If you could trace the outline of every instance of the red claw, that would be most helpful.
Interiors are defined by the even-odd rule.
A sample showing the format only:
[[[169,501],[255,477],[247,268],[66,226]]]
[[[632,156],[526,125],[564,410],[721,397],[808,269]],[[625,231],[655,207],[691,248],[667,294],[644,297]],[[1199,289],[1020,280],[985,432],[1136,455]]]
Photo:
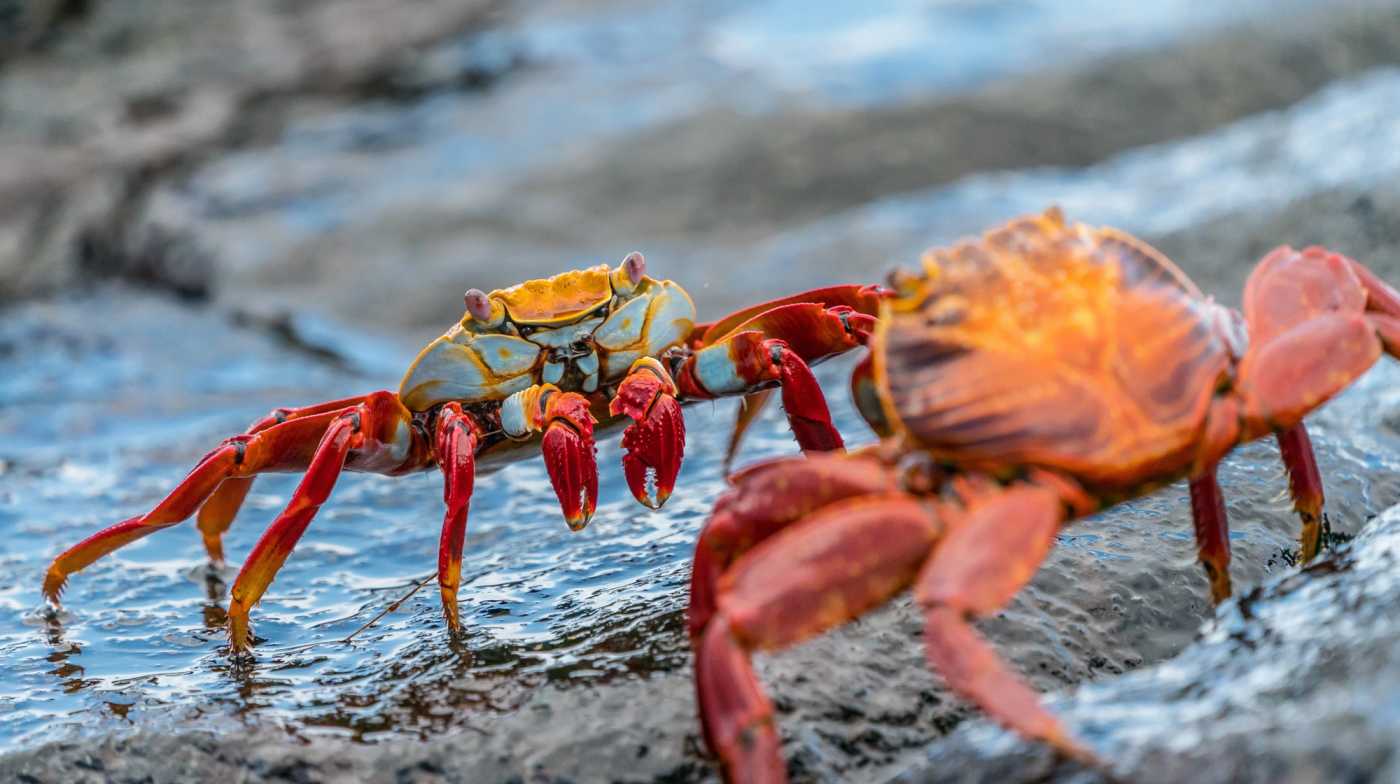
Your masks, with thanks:
[[[545,418],[548,423],[542,444],[543,456],[566,522],[572,531],[581,530],[589,523],[596,509],[598,488],[593,422],[586,399],[575,393],[555,393],[547,403]]]
[[[624,472],[629,487],[638,501],[652,509],[659,509],[671,495],[682,463],[685,438],[684,420],[678,402],[671,395],[659,395],[647,418],[627,427],[621,442],[627,451],[623,459]],[[648,477],[653,485],[654,499],[648,492]]]
[[[639,361],[621,385],[610,405],[612,415],[626,414],[636,421],[623,432],[622,445],[626,451],[623,460],[624,473],[630,490],[639,502],[652,509],[659,509],[672,494],[683,458],[685,439],[684,419],[675,396],[676,387],[660,363],[644,360]]]
[[[778,351],[777,360],[781,383],[782,400],[794,435],[802,450],[825,452],[842,450],[845,446],[843,440],[831,421],[830,413],[819,385],[807,364],[781,340],[769,340],[766,345]]]

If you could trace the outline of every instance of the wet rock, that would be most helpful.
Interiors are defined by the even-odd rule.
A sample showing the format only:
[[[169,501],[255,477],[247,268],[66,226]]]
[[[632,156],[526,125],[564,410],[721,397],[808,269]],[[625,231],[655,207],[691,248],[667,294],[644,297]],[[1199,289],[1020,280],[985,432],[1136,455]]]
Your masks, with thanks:
[[[183,300],[204,301],[210,297],[214,286],[215,265],[209,252],[190,234],[170,232],[157,225],[149,225],[133,230],[118,224],[106,228],[90,227],[77,238],[77,271],[85,283],[113,279],[170,292]]]
[[[416,66],[418,49],[478,27],[498,8],[492,0],[465,3],[436,0],[390,9],[366,0],[319,0],[305,3],[133,2],[92,3],[56,1],[0,6],[0,29],[18,29],[14,41],[0,41],[0,57],[11,54],[0,80],[0,264],[0,300],[50,293],[81,280],[83,247],[92,231],[140,236],[147,228],[135,224],[152,184],[193,163],[277,130],[292,100],[358,101],[403,82],[420,91],[437,79],[482,85],[494,72],[423,71]],[[7,28],[2,20],[18,15],[17,28]]]
[[[44,563],[60,546],[157,500],[216,440],[277,405],[302,403],[392,383],[396,366],[388,360],[357,370],[288,344],[272,329],[241,329],[215,311],[182,307],[145,294],[111,289],[98,298],[25,305],[0,324],[0,428],[6,465],[0,513],[0,566],[15,579],[0,587],[0,654],[11,702],[0,714],[0,779],[25,775],[41,781],[244,776],[312,780],[715,780],[715,770],[701,752],[682,613],[693,537],[723,486],[720,475],[729,407],[688,408],[690,439],[678,493],[658,515],[638,508],[622,484],[615,438],[600,440],[601,506],[593,525],[580,535],[567,532],[539,461],[518,464],[478,479],[461,598],[467,637],[455,642],[443,632],[435,595],[425,590],[349,644],[341,642],[433,565],[442,501],[438,477],[345,477],[255,614],[259,661],[250,668],[230,668],[222,652],[224,583],[205,581],[198,535],[186,525],[153,536],[78,574],[64,595],[70,614],[55,626],[33,613]],[[1191,537],[1186,493],[1179,485],[1069,528],[1030,587],[981,628],[1032,682],[1046,692],[1104,680],[1167,660],[1191,640],[1211,613]],[[918,609],[905,596],[859,622],[758,663],[775,702],[796,781],[888,776],[975,712],[949,696],[923,662]],[[1386,366],[1311,420],[1335,531],[1350,532],[1400,497],[1400,436],[1384,426],[1400,408],[1399,371]],[[1298,524],[1288,505],[1275,449],[1264,442],[1240,450],[1221,471],[1233,525],[1234,574],[1241,591],[1289,571]],[[246,553],[297,477],[261,478],[242,519],[227,535],[230,553]],[[796,450],[778,410],[759,420],[744,449],[745,462]],[[840,393],[831,396],[838,424],[854,444],[870,437]],[[343,328],[325,336],[370,358],[391,359]],[[839,391],[849,363],[819,368],[824,386]]]
[[[1261,17],[1202,38],[1171,43],[1156,51],[1117,54],[1080,67],[1046,68],[1044,73],[1008,80],[965,95],[908,100],[888,107],[783,113],[756,117],[721,110],[624,141],[598,155],[541,173],[515,192],[509,203],[560,196],[574,203],[608,203],[610,223],[632,233],[761,230],[814,218],[880,198],[945,183],[975,172],[1042,166],[1084,166],[1130,148],[1198,134],[1234,120],[1294,103],[1330,82],[1400,59],[1400,10],[1387,4],[1333,4],[1309,13]]]
[[[1400,646],[1400,508],[1391,508],[1367,525],[1354,541],[1298,574],[1272,580],[1227,605],[1194,643],[1168,662],[1089,686],[1050,703],[1108,764],[1117,780],[1144,782],[1270,782],[1395,781],[1400,773],[1394,738],[1400,735],[1400,670],[1393,652]],[[1064,762],[983,722],[975,722],[933,746],[927,756],[894,779],[904,784],[994,780],[1008,783],[1105,781],[1101,775]]]
[[[639,249],[697,293],[703,312],[715,315],[761,297],[831,280],[877,278],[891,262],[878,245],[856,246],[763,277],[762,288],[729,286],[722,272],[739,261],[775,266],[771,235],[869,201],[950,182],[981,169],[1088,164],[1131,147],[1199,133],[1256,112],[1289,105],[1328,83],[1400,58],[1394,2],[1367,0],[1349,3],[1265,5],[1200,30],[1200,37],[1146,37],[1100,61],[1060,57],[1053,37],[1033,38],[1018,73],[991,84],[947,66],[956,81],[863,107],[792,86],[730,52],[739,22],[724,14],[692,16],[665,2],[586,12],[546,3],[483,35],[448,41],[392,70],[361,101],[307,100],[238,112],[249,141],[158,177],[139,193],[131,220],[192,232],[216,250],[228,299],[255,295],[290,306],[311,300],[343,318],[418,331],[459,317],[458,292],[474,286],[488,289]],[[478,64],[474,71],[516,74],[483,95],[415,88],[464,62]],[[59,241],[50,260],[61,262],[66,245]]]
[[[1400,136],[1390,106],[1400,101],[1400,70],[1385,66],[1350,79],[1339,80],[1295,105],[1234,122],[1200,135],[1127,151],[1084,168],[1043,168],[971,175],[948,185],[887,198],[779,232],[749,251],[751,273],[758,278],[796,278],[824,283],[861,273],[878,280],[891,265],[911,263],[924,249],[983,231],[990,225],[1057,204],[1074,220],[1126,229],[1158,246],[1211,294],[1228,303],[1238,303],[1244,278],[1266,251],[1282,244],[1323,244],[1360,259],[1389,280],[1400,280],[1400,249],[1393,211],[1400,198]],[[714,248],[702,253],[703,262],[720,265],[731,251]]]
[[[25,79],[0,76],[0,98],[43,110],[6,123],[0,181],[0,285],[21,294],[68,284],[89,237],[88,274],[166,282],[181,291],[207,291],[211,265],[223,283],[214,307],[190,308],[123,287],[11,306],[0,321],[0,530],[0,635],[0,779],[55,781],[234,779],[411,781],[716,780],[700,748],[682,613],[693,537],[719,494],[729,406],[691,407],[688,456],[677,494],[660,515],[638,509],[621,483],[616,439],[601,440],[602,507],[587,532],[567,533],[539,461],[520,462],[477,481],[462,598],[466,638],[448,638],[430,588],[349,643],[343,641],[434,564],[442,493],[437,476],[345,477],[257,612],[258,663],[232,668],[222,653],[226,575],[212,581],[192,527],[173,527],[87,569],[71,583],[59,624],[37,608],[45,559],[87,532],[154,504],[206,449],[271,409],[395,385],[416,341],[366,335],[375,324],[432,332],[460,316],[461,292],[644,248],[659,274],[683,278],[706,313],[832,279],[873,279],[926,246],[1060,200],[1075,218],[1120,224],[1158,241],[1210,290],[1230,298],[1259,251],[1277,242],[1328,241],[1400,281],[1394,71],[1372,66],[1400,58],[1393,3],[1349,4],[1141,50],[1017,77],[958,96],[926,95],[863,106],[753,101],[789,92],[745,89],[693,53],[711,18],[670,26],[672,6],[632,4],[574,15],[549,5],[528,28],[463,37],[455,4],[417,3],[369,33],[335,23],[366,4],[241,4],[197,63],[154,50],[198,17],[175,14],[172,29],[135,26],[128,6],[102,4],[99,21],[60,24],[37,50],[56,61],[13,60]],[[1149,667],[1160,679],[1212,615],[1193,549],[1185,490],[1180,485],[1069,528],[1031,586],[981,628],[1038,689],[1056,693],[1088,683],[1072,701]],[[904,597],[855,624],[760,662],[796,781],[880,779],[928,757],[928,744],[954,730],[948,753],[973,762],[966,775],[994,779],[1008,740],[989,729],[953,730],[974,716],[923,664],[918,610]],[[1400,372],[1384,366],[1310,420],[1339,537],[1400,500]],[[1272,445],[1241,448],[1223,467],[1241,591],[1292,573],[1297,529]],[[1156,691],[1121,726],[1107,697],[1074,720],[1132,778],[1183,770],[1131,738],[1148,734]],[[94,96],[57,90],[58,74],[97,51],[132,88],[101,96],[94,121],[78,109]],[[246,553],[297,479],[263,477],[228,539],[229,553]],[[751,432],[744,462],[796,451],[776,409]],[[1377,762],[1363,730],[1320,753],[1330,773]],[[674,73],[646,69],[674,50],[680,75],[704,73],[703,88],[621,99]],[[1077,776],[1026,749],[1006,755],[1017,775]],[[834,415],[853,445],[871,437],[838,390]],[[1226,669],[1225,693],[1245,704],[1246,671]],[[819,369],[825,387],[842,390],[848,363]],[[752,102],[742,111],[715,111],[716,94]],[[1339,639],[1352,634],[1346,618],[1326,615]],[[467,96],[525,64],[517,80]],[[1275,742],[1232,730],[1240,747]],[[443,35],[425,54],[401,52]]]

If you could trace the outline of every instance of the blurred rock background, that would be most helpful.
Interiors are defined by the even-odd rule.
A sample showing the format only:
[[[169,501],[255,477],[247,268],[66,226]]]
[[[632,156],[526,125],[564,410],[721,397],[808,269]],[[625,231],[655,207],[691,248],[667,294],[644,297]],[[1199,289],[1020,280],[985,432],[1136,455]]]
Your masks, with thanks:
[[[1396,9],[1386,2],[1242,2],[1208,9],[1180,0],[1136,10],[1108,1],[1083,6],[1043,1],[911,0],[866,9],[797,3],[529,2],[432,0],[390,5],[368,0],[245,3],[54,0],[4,6],[10,29],[0,76],[0,295],[11,302],[117,276],[163,285],[185,296],[260,307],[310,307],[373,327],[431,329],[458,315],[457,289],[488,288],[642,248],[659,270],[700,292],[701,306],[713,314],[763,296],[836,280],[871,279],[918,250],[1049,200],[1068,201],[1082,220],[1110,218],[1148,234],[1228,298],[1262,244],[1328,240],[1384,266],[1393,252],[1389,186],[1370,188],[1394,163],[1388,137],[1368,138],[1388,117],[1347,118],[1345,106],[1320,111],[1285,134],[1269,118],[1323,90],[1396,61],[1400,46]],[[1101,167],[1132,150],[1190,139],[1212,160],[1209,167],[1166,154],[1096,194]],[[995,199],[942,189],[970,178],[989,189],[1017,190],[986,173],[1020,171],[1055,176],[1054,185],[1001,209]],[[1224,253],[1215,257],[1190,236],[1200,222],[1270,222]],[[1306,199],[1341,222],[1304,235],[1286,214]],[[1341,176],[1331,173],[1331,155],[1377,160]],[[1257,130],[1227,137],[1226,128],[1253,116]],[[1278,188],[1268,169],[1293,177]],[[1189,213],[1162,226],[1161,212]]]
[[[445,646],[430,597],[360,649],[302,658],[294,644],[354,628],[383,604],[383,590],[430,565],[437,487],[347,480],[320,546],[301,549],[265,613],[263,677],[239,680],[217,654],[219,608],[186,573],[200,563],[195,535],[159,537],[74,582],[68,637],[44,637],[32,615],[43,560],[120,509],[148,507],[210,443],[272,407],[393,384],[415,345],[460,317],[462,293],[645,251],[653,273],[683,282],[705,316],[830,281],[875,281],[923,249],[1056,202],[1077,220],[1118,225],[1155,243],[1221,300],[1236,302],[1246,272],[1273,245],[1326,243],[1400,282],[1400,6],[1392,0],[1241,0],[1230,4],[948,0],[816,5],[795,0],[535,0],[304,0],[0,0],[0,533],[0,565],[19,578],[0,592],[1,710],[1,776],[47,781],[242,777],[295,780],[713,780],[698,746],[680,615],[688,544],[721,485],[714,471],[727,409],[699,422],[685,481],[692,496],[656,517],[617,507],[627,521],[543,546],[534,537],[551,501],[538,464],[523,466],[474,508],[475,576],[495,589],[464,602],[480,663]],[[1034,587],[985,629],[1040,688],[1054,691],[1139,668],[1136,712],[1096,729],[1091,713],[1117,698],[1100,690],[1064,707],[1136,779],[1172,780],[1183,768],[1161,761],[1176,720],[1150,679],[1188,671],[1189,693],[1210,687],[1211,647],[1171,663],[1212,615],[1192,556],[1181,488],[1070,532]],[[969,714],[921,667],[917,613],[906,603],[765,664],[798,780],[874,780],[959,766],[971,780],[999,780],[1005,739],[981,727],[924,749]],[[1319,417],[1314,429],[1340,540],[1397,500],[1394,376],[1375,376]],[[1268,770],[1267,780],[1379,779],[1389,727],[1378,721],[1332,766],[1306,770],[1277,762],[1301,713],[1251,699],[1248,678],[1231,674],[1214,684],[1274,723],[1191,735],[1200,765],[1234,754],[1226,771]],[[1289,572],[1291,520],[1270,446],[1251,447],[1227,466],[1238,582],[1245,590]],[[1351,689],[1328,713],[1340,733],[1393,697]],[[792,451],[779,419],[768,417],[748,456]],[[1075,777],[1020,749],[1021,774]],[[290,485],[273,480],[257,514],[270,516]],[[238,717],[212,733],[190,716]],[[1393,630],[1372,624],[1364,643],[1381,647]],[[614,579],[621,552],[639,559]],[[841,425],[868,439],[847,410]],[[1318,664],[1315,640],[1298,659]],[[823,376],[840,394],[840,367]]]

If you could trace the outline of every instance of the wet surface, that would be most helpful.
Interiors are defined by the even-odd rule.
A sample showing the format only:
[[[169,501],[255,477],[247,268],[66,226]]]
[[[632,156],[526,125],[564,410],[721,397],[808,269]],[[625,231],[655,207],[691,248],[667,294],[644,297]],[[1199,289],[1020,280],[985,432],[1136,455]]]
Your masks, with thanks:
[[[207,575],[196,531],[189,524],[133,544],[70,582],[61,624],[46,623],[34,596],[45,558],[102,525],[151,505],[220,437],[280,404],[314,401],[393,383],[340,371],[208,312],[194,312],[154,298],[120,298],[24,307],[10,314],[0,338],[11,372],[0,387],[4,439],[0,560],[16,580],[4,589],[0,641],[10,701],[0,720],[0,745],[7,747],[69,731],[98,731],[184,716],[244,717],[254,722],[285,721],[297,734],[414,735],[470,723],[470,713],[507,709],[540,683],[600,680],[680,666],[682,655],[677,623],[689,546],[708,499],[717,493],[722,413],[698,408],[681,492],[660,516],[636,507],[621,478],[616,442],[602,444],[602,501],[593,527],[579,535],[566,531],[540,461],[510,467],[477,483],[462,593],[467,635],[456,643],[445,637],[433,588],[349,644],[337,644],[435,566],[441,511],[440,479],[432,473],[399,479],[347,475],[255,616],[259,663],[251,669],[230,668],[224,643],[224,586]],[[297,477],[262,478],[227,541],[232,553],[245,553],[289,493]],[[752,455],[783,449],[781,438],[770,432],[750,441]]]
[[[1300,573],[1275,580],[1227,605],[1196,641],[1169,663],[1081,689],[1051,702],[1072,727],[1103,756],[1116,780],[1151,782],[1250,782],[1395,781],[1400,772],[1394,741],[1397,731],[1395,649],[1400,633],[1396,623],[1400,549],[1400,509],[1391,508],[1368,525],[1354,541]],[[896,778],[900,783],[998,780],[1006,783],[1103,781],[1106,777],[1051,758],[1050,754],[977,721],[961,729]]]
[[[1184,238],[1199,226],[1240,215],[1268,213],[1341,186],[1365,193],[1390,185],[1400,171],[1400,130],[1391,107],[1400,103],[1400,69],[1381,68],[1341,81],[1284,110],[1253,116],[1199,136],[1132,150],[1089,167],[1027,169],[967,176],[952,184],[888,198],[775,234],[755,254],[760,277],[781,275],[819,278],[852,257],[866,256],[911,261],[925,248],[980,232],[989,225],[1056,204],[1077,221],[1118,227],[1150,239],[1173,238],[1160,246],[1209,293],[1237,305],[1245,275],[1264,250],[1283,243],[1301,247],[1323,241],[1316,218],[1278,227],[1272,235],[1256,236],[1254,255],[1207,256],[1212,237],[1200,249]],[[1334,249],[1356,255],[1390,280],[1400,276],[1400,261],[1393,253],[1375,254],[1364,231],[1326,239]]]
[[[368,343],[361,371],[352,374],[210,312],[120,291],[95,299],[27,306],[14,311],[0,334],[11,372],[0,387],[5,479],[0,505],[0,562],[15,579],[0,592],[0,663],[7,674],[6,710],[0,713],[0,746],[11,749],[60,738],[122,737],[154,728],[276,730],[296,738],[339,738],[368,743],[455,737],[465,760],[498,749],[587,777],[609,762],[577,753],[579,717],[595,716],[594,742],[610,721],[628,724],[661,748],[653,775],[706,770],[696,751],[682,610],[691,542],[721,486],[718,468],[730,406],[689,408],[691,440],[677,495],[659,515],[637,508],[621,480],[615,441],[601,445],[601,502],[595,522],[583,534],[568,534],[538,460],[511,466],[478,482],[464,567],[462,641],[447,637],[431,586],[349,643],[342,642],[433,567],[441,506],[437,476],[346,476],[254,615],[258,659],[253,667],[231,667],[223,640],[224,588],[209,581],[194,527],[179,526],[132,545],[72,578],[60,624],[45,621],[37,588],[48,557],[99,526],[150,507],[216,439],[271,408],[386,385],[396,345]],[[1209,609],[1193,554],[1184,489],[1177,487],[1071,528],[1035,584],[984,628],[1039,687],[1051,689],[1157,662],[1185,644]],[[967,711],[942,694],[919,660],[917,612],[902,600],[867,621],[763,663],[799,773],[883,768],[961,720]],[[1384,367],[1312,422],[1336,533],[1348,534],[1400,496],[1400,442],[1387,424],[1400,406],[1393,369]],[[1239,587],[1288,570],[1295,532],[1273,446],[1259,443],[1243,449],[1221,475],[1230,500]],[[262,478],[228,541],[231,553],[244,553],[284,500],[295,477]],[[764,417],[746,444],[744,460],[796,451],[777,412]],[[822,369],[842,428],[855,444],[870,438],[844,398],[841,362]],[[566,744],[557,727],[522,741],[509,728],[538,727],[540,714],[572,716]],[[86,325],[121,326],[97,336]]]
[[[831,280],[872,280],[925,247],[1057,201],[1075,219],[1118,224],[1158,242],[1212,293],[1234,302],[1245,271],[1272,244],[1324,241],[1400,281],[1400,146],[1391,109],[1400,99],[1399,46],[1390,4],[1380,16],[1319,11],[1322,3],[1240,3],[1212,11],[1173,1],[1126,20],[1118,4],[908,2],[819,14],[786,0],[747,5],[718,1],[699,4],[539,2],[488,17],[427,2],[360,49],[342,47],[334,1],[266,39],[286,59],[228,58],[253,70],[222,75],[212,109],[201,69],[122,67],[150,78],[136,112],[147,131],[190,129],[195,141],[148,148],[121,123],[102,125],[119,186],[52,156],[0,144],[1,160],[44,163],[39,186],[15,166],[0,187],[0,294],[23,293],[73,255],[85,279],[122,278],[211,300],[194,306],[119,286],[7,306],[0,318],[0,571],[0,778],[177,780],[176,768],[209,780],[714,780],[700,748],[682,617],[693,537],[724,486],[718,471],[733,403],[690,407],[688,457],[675,495],[660,514],[636,506],[622,481],[616,437],[602,440],[600,510],[586,532],[567,532],[539,460],[517,463],[478,481],[464,562],[462,640],[446,635],[432,584],[364,632],[357,631],[434,568],[442,509],[439,477],[346,476],[254,614],[256,663],[231,666],[222,628],[229,572],[210,576],[192,524],[162,531],[73,577],[58,622],[46,618],[37,590],[48,558],[97,528],[150,508],[211,446],[272,409],[393,386],[417,347],[460,313],[460,292],[646,250],[653,273],[687,283],[704,315]],[[1069,528],[1032,585],[982,628],[1037,688],[1056,693],[1088,682],[1101,718],[1078,725],[1138,776],[1159,765],[1124,738],[1153,737],[1152,694],[1114,714],[1109,683],[1136,669],[1175,674],[1192,694],[1244,695],[1244,672],[1171,662],[1213,614],[1194,554],[1185,489],[1179,485]],[[927,757],[926,749],[971,715],[923,665],[918,611],[903,597],[857,623],[760,662],[797,781],[880,779]],[[1400,499],[1400,371],[1384,365],[1311,419],[1336,542]],[[1239,591],[1292,572],[1297,529],[1274,446],[1245,446],[1223,466]],[[47,82],[0,78],[0,102],[42,110],[0,130],[55,144],[96,83],[39,103],[23,91]],[[262,478],[226,542],[237,561],[285,502],[295,476]],[[752,431],[740,462],[797,451],[775,406]],[[849,443],[871,439],[846,399],[847,360],[819,369]],[[339,57],[322,81],[287,32],[302,24]],[[1340,611],[1334,625],[1343,640],[1354,631]],[[994,30],[986,46],[964,32]]]

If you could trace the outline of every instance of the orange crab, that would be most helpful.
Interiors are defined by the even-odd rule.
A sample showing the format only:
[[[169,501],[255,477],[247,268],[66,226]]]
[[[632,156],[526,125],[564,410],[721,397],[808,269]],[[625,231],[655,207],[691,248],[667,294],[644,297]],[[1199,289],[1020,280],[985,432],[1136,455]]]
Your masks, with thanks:
[[[882,293],[877,287],[834,286],[754,306],[712,323],[696,325],[693,301],[677,283],[649,278],[642,254],[632,253],[613,269],[604,264],[488,293],[472,288],[465,295],[466,312],[461,321],[423,349],[409,368],[397,393],[386,390],[300,408],[280,409],[218,446],[155,508],[100,531],[55,557],[47,572],[42,591],[54,606],[69,576],[123,545],[197,515],[210,560],[223,563],[222,538],[259,473],[299,471],[305,474],[286,507],[257,542],[233,585],[228,615],[232,652],[249,648],[249,615],[344,470],[396,475],[438,467],[444,472],[446,512],[440,544],[438,578],[446,622],[458,629],[457,593],[468,510],[478,460],[520,458],[523,446],[538,442],[567,524],[576,531],[591,521],[597,498],[594,427],[628,424],[622,436],[624,473],[637,500],[656,509],[670,496],[682,461],[685,435],[680,403],[744,394],[749,404],[731,442],[731,453],[751,416],[778,385],[794,435],[804,450],[835,450],[844,446],[808,365],[866,343]]]
[[[996,611],[1030,580],[1064,523],[1188,477],[1198,548],[1217,602],[1229,595],[1227,522],[1215,466],[1237,444],[1274,433],[1280,441],[1296,508],[1303,516],[1302,557],[1317,553],[1324,493],[1301,419],[1366,371],[1383,352],[1400,357],[1400,295],[1358,262],[1320,248],[1278,248],[1263,259],[1246,284],[1243,316],[1213,303],[1163,255],[1123,232],[1066,224],[1058,210],[1013,221],[979,239],[927,254],[918,273],[896,273],[872,342],[871,362],[856,373],[863,414],[886,439],[859,454],[779,459],[738,473],[701,534],[696,553],[688,621],[695,650],[698,700],[706,738],[732,782],[777,782],[786,779],[772,708],[750,666],[752,652],[784,648],[857,617],[910,586],[925,617],[926,658],[953,690],[1008,727],[1072,756],[1093,759],[975,630],[971,620]]]

